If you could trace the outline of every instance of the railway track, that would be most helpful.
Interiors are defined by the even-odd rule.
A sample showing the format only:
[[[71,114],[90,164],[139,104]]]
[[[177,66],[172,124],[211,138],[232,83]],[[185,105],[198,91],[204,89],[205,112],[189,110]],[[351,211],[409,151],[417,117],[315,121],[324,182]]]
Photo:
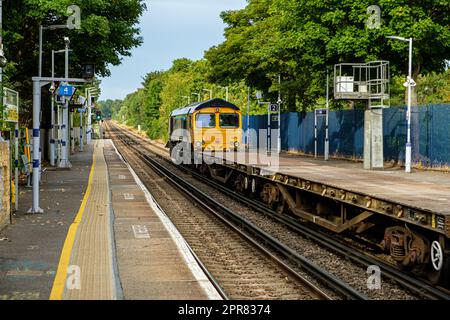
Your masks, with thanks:
[[[285,225],[303,237],[310,239],[324,247],[356,263],[365,267],[375,265],[379,266],[384,276],[388,278],[422,298],[433,300],[450,300],[450,293],[447,289],[435,286],[422,279],[417,278],[412,274],[405,273],[375,257],[367,254],[355,248],[350,247],[342,241],[333,238],[325,232],[306,226],[300,223],[290,216],[277,213],[258,201],[250,199],[241,194],[234,191],[213,180],[206,178],[197,172],[187,167],[179,167],[180,169],[194,177],[196,179],[216,189],[222,193],[235,200],[264,215],[269,217]],[[153,147],[168,155],[164,156],[154,153],[166,161],[170,162],[170,158],[165,148],[146,140]],[[132,132],[127,133],[138,139],[144,139]]]
[[[209,214],[207,219],[184,208],[184,216],[174,215],[170,217],[214,278],[228,296],[234,299],[253,299],[264,298],[275,299],[281,297],[289,299],[331,299],[330,295],[315,285],[302,274],[295,270],[289,265],[299,266],[324,284],[335,293],[344,298],[351,299],[367,299],[367,297],[351,287],[340,279],[309,261],[265,232],[222,205],[208,195],[179,177],[168,168],[144,152],[139,146],[134,139],[114,128],[108,127],[121,153],[134,168],[141,166],[141,174],[151,168],[153,172],[164,178]],[[266,270],[269,266],[273,269],[275,265],[277,271]],[[148,176],[144,180],[148,181],[152,178]],[[251,270],[250,278],[246,274]],[[205,248],[205,242],[210,243]],[[260,253],[255,258],[255,252]],[[278,256],[285,257],[281,260]],[[266,249],[267,245],[271,250]]]
[[[203,183],[212,187],[227,196],[262,214],[275,220],[283,224],[303,237],[310,239],[322,246],[340,255],[345,257],[355,263],[365,267],[376,265],[380,267],[383,275],[402,286],[421,298],[435,300],[450,300],[450,292],[446,289],[434,286],[422,279],[417,278],[411,274],[405,273],[373,256],[369,255],[355,248],[350,247],[342,241],[333,238],[324,232],[304,225],[293,218],[287,215],[280,214],[275,211],[270,209],[259,201],[254,200],[234,191],[211,179],[206,178],[194,170],[186,167],[176,167]],[[152,147],[161,151],[164,155],[159,154],[153,150],[146,148],[156,156],[173,165],[168,154],[167,150],[132,132],[127,132],[128,137],[143,140],[151,144]]]

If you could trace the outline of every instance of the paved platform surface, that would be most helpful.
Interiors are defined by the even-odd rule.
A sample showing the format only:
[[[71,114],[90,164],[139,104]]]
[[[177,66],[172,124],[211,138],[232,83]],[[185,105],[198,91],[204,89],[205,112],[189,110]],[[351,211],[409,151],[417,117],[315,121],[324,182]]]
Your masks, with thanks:
[[[62,284],[65,290],[62,297],[56,296],[54,297],[70,300],[111,300],[116,299],[119,288],[116,287],[116,275],[114,269],[113,252],[114,250],[111,225],[112,221],[111,202],[109,188],[108,172],[103,152],[104,140],[95,140],[94,145],[94,164],[88,186],[87,196],[75,220],[73,225],[77,225],[77,231],[74,239],[70,239],[70,231],[66,241],[74,241],[72,249],[62,253],[61,262],[64,258],[64,254],[72,254],[67,264],[62,264],[57,272],[67,273],[74,276],[72,282],[66,280]],[[57,290],[55,281],[53,291]],[[68,267],[71,268],[72,273],[68,272]]]
[[[190,254],[183,240],[162,212],[152,209],[151,195],[121,158],[109,140],[96,140],[82,153],[78,153],[70,159],[73,165],[71,170],[44,172],[41,190],[41,207],[46,211],[42,214],[32,215],[26,213],[31,202],[31,189],[22,188],[20,211],[14,216],[14,224],[2,231],[0,238],[5,239],[0,242],[0,299],[58,299],[81,300],[142,299],[221,299]]]
[[[404,168],[388,166],[383,170],[365,170],[362,163],[346,160],[339,160],[333,159],[326,161],[321,158],[316,159],[312,157],[295,153],[282,152],[279,156],[275,153],[268,157],[264,151],[260,155],[256,152],[238,152],[236,153],[224,153],[215,156],[221,159],[225,159],[230,162],[255,166],[262,169],[262,174],[280,173],[309,180],[354,192],[361,193],[377,198],[416,208],[446,215],[450,215],[450,173],[415,169],[410,174],[404,173]],[[121,125],[122,128],[129,130],[162,149],[169,151],[162,143],[148,139],[134,130]]]
[[[31,205],[31,189],[20,186],[19,210],[13,217],[13,223],[1,232],[0,238],[8,240],[0,240],[0,299],[9,300],[19,299],[40,300],[45,300],[49,299],[61,252],[69,227],[73,221],[83,199],[87,184],[91,165],[93,148],[88,145],[83,153],[76,153],[71,159],[72,167],[71,171],[47,171],[42,175],[41,198],[41,207],[46,211],[42,214],[34,215],[26,214]]]
[[[108,167],[114,215],[114,229],[117,257],[118,270],[125,299],[144,299],[167,300],[177,299],[186,300],[221,299],[209,281],[183,246],[183,241],[171,229],[171,224],[149,206],[149,194],[145,194],[140,185],[136,184],[135,177],[126,164],[116,152],[111,141],[105,141],[105,156]]]
[[[235,153],[226,153],[215,156],[221,159],[225,159],[229,162],[249,165],[261,168],[262,174],[272,175],[274,173],[279,173],[308,180],[346,190],[364,194],[372,197],[423,210],[450,216],[450,173],[437,171],[414,169],[412,173],[408,174],[404,172],[404,168],[388,166],[383,170],[365,170],[362,163],[348,160],[339,160],[333,159],[326,161],[321,158],[316,159],[310,156],[283,152],[279,155],[275,153],[268,157],[265,153],[259,154],[255,152],[239,152]],[[128,130],[141,137],[159,148],[169,151],[162,143],[148,139],[134,129],[121,125],[119,126]]]

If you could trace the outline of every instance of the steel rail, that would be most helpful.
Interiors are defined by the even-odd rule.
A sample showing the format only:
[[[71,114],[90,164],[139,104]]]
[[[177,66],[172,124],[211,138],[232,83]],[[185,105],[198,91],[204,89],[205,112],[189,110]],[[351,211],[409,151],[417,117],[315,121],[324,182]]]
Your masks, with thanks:
[[[229,300],[228,296],[217,280],[203,263],[194,251],[190,245],[186,242],[185,243],[185,244],[192,255],[194,259],[206,276],[219,295],[223,300]],[[162,213],[171,221],[171,220],[163,208],[155,201],[155,204]],[[123,160],[126,161],[126,156],[121,153],[119,149],[116,150],[121,154]],[[148,190],[150,193],[151,194],[151,190]]]
[[[181,189],[181,191],[187,194],[193,199],[194,199],[196,204],[202,205],[208,212],[212,213],[219,219],[234,231],[266,255],[273,260],[285,270],[292,275],[318,295],[327,300],[333,300],[329,295],[302,276],[296,271],[291,268],[280,259],[274,255],[245,233],[218,213],[216,209],[203,202],[188,190],[179,185],[177,182],[172,180],[172,178],[167,176],[166,173],[161,171],[160,168],[154,166],[154,164],[149,162],[149,161],[142,152],[119,137],[119,139],[131,149],[137,152],[137,156],[140,158],[157,173],[167,178],[176,188]],[[226,297],[226,294],[212,274],[206,268],[194,252],[192,248],[190,248],[195,257],[208,273],[214,281],[214,285],[218,287]]]
[[[436,287],[422,279],[418,279],[411,275],[407,274],[396,268],[378,259],[368,256],[360,251],[350,247],[337,240],[333,239],[325,233],[311,228],[300,223],[290,216],[277,214],[277,212],[269,208],[260,202],[248,198],[243,195],[232,190],[213,180],[208,179],[192,169],[182,166],[178,166],[178,168],[191,175],[202,182],[221,191],[223,193],[249,207],[284,224],[297,233],[316,242],[324,247],[352,260],[353,262],[358,263],[366,267],[373,265],[379,266],[383,274],[392,280],[398,283],[412,292],[424,298],[435,300],[450,300],[450,292],[444,288]],[[150,142],[150,145],[163,151],[168,151],[163,148]],[[171,162],[168,158],[154,153],[167,162]],[[144,139],[131,133],[136,138]]]
[[[362,300],[368,300],[367,296],[359,292],[337,277],[308,260],[261,229],[227,208],[205,193],[176,175],[167,168],[152,158],[134,145],[129,144],[123,138],[118,137],[127,145],[138,153],[145,162],[161,175],[165,176],[172,184],[185,193],[195,201],[203,206],[229,225],[234,226],[234,229],[239,232],[239,228],[243,228],[264,243],[280,254],[286,259],[304,269],[318,279],[340,294],[349,299]],[[243,234],[248,239],[254,243],[256,242],[243,232]],[[228,220],[224,218],[224,215],[233,221],[231,224]]]
[[[248,198],[223,186],[215,181],[209,180],[191,169],[183,168],[190,174],[204,183],[219,190],[219,191],[249,207],[284,224],[292,230],[309,239],[349,259],[366,267],[376,265],[380,267],[382,273],[406,288],[419,295],[425,298],[431,299],[450,300],[450,293],[446,293],[444,289],[436,288],[422,280],[413,277],[377,259],[371,257],[338,241],[333,239],[325,233],[311,228],[300,223],[290,216],[280,214],[257,201]]]

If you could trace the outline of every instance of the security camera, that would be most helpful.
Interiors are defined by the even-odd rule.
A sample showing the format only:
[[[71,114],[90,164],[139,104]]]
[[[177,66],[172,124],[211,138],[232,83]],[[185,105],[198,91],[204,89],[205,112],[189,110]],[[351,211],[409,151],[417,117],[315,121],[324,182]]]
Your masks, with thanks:
[[[69,37],[64,37],[64,41],[66,45],[69,45],[70,44],[70,40]]]

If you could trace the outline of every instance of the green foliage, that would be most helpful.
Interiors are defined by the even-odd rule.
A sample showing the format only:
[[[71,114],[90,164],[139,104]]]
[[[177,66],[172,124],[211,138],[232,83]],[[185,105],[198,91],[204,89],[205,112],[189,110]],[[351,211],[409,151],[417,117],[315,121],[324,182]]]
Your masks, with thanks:
[[[117,113],[120,110],[122,102],[121,100],[111,100],[109,99],[105,101],[99,101],[99,106],[103,116],[106,118],[111,118],[113,114]]]
[[[429,104],[450,103],[450,68],[445,72],[440,74],[433,72],[425,76],[420,75],[419,80],[420,85],[418,89],[418,100],[421,105]]]
[[[169,70],[162,72],[152,72],[146,75],[142,84],[143,88],[129,95],[122,101],[115,102],[116,106],[121,105],[117,110],[110,99],[99,103],[112,113],[114,119],[121,122],[134,127],[140,125],[142,130],[146,131],[149,137],[155,139],[167,139],[168,129],[168,117],[173,110],[197,101],[199,97],[192,93],[200,93],[202,101],[210,98],[210,93],[203,89],[212,90],[213,98],[226,98],[226,87],[208,82],[205,76],[210,71],[210,66],[206,60],[193,61],[183,58],[174,61],[172,66]],[[236,104],[246,113],[248,101],[248,89],[244,81],[228,84],[228,100]],[[250,114],[262,114],[266,112],[265,106],[258,106],[256,101],[251,101]],[[250,94],[255,97],[255,90]]]
[[[417,89],[417,105],[438,104],[445,104],[450,103],[450,69],[449,69],[442,73],[432,72],[426,75],[420,75],[417,79],[418,84]],[[396,106],[406,104],[404,95],[405,89],[404,85],[405,79],[403,76],[397,76],[392,80],[391,89],[391,105]]]
[[[22,104],[22,119],[26,122],[30,115],[32,92],[31,77],[38,75],[39,31],[39,25],[66,24],[68,14],[66,9],[70,5],[78,5],[81,10],[81,30],[70,30],[66,29],[51,31],[45,30],[43,36],[43,76],[49,76],[51,69],[51,49],[59,50],[64,48],[63,36],[69,36],[71,41],[70,68],[70,75],[74,77],[81,77],[81,67],[83,63],[94,63],[96,67],[96,74],[103,76],[110,76],[109,65],[117,65],[121,63],[121,56],[131,56],[131,49],[143,43],[136,26],[142,13],[146,8],[144,0],[116,0],[112,1],[96,0],[15,0],[13,1],[4,1],[3,7],[4,35],[5,52],[9,62],[5,71],[5,79],[9,86],[20,92]],[[56,55],[56,75],[62,75],[64,71],[64,60],[61,55]]]
[[[386,39],[390,35],[395,35],[414,38],[414,75],[415,79],[420,73],[443,72],[446,60],[450,57],[450,0],[430,1],[383,0],[376,1],[360,0],[301,0],[251,0],[245,9],[222,13],[223,20],[228,26],[225,31],[226,41],[206,52],[205,56],[211,65],[210,79],[215,82],[237,81],[243,79],[250,85],[263,90],[267,93],[274,91],[275,75],[279,73],[283,76],[283,96],[288,110],[305,110],[316,102],[323,93],[325,74],[328,67],[340,62],[363,62],[382,59],[391,61],[392,75],[405,75],[408,57],[407,43]],[[380,29],[370,29],[366,27],[368,5],[377,4],[381,7],[382,23]]]
[[[450,56],[450,0],[430,0],[420,1],[396,0],[249,0],[245,9],[223,12],[221,16],[226,25],[224,42],[209,49],[202,60],[194,62],[184,58],[174,61],[172,67],[167,71],[148,74],[141,89],[126,98],[115,118],[133,126],[141,125],[152,138],[167,138],[167,124],[169,115],[172,110],[187,104],[186,95],[193,101],[197,99],[192,93],[202,92],[204,100],[209,94],[202,89],[212,89],[215,97],[225,98],[225,86],[229,86],[229,100],[239,106],[246,115],[248,86],[252,88],[250,96],[254,97],[257,90],[263,91],[263,101],[276,101],[280,89],[283,101],[282,111],[312,111],[315,107],[324,107],[325,85],[327,70],[332,77],[332,65],[343,62],[364,62],[376,60],[387,60],[391,62],[392,85],[392,105],[404,105],[405,83],[408,55],[408,43],[388,39],[387,36],[394,35],[414,38],[414,77],[418,83],[417,90],[418,103],[450,102],[450,77],[448,71],[444,73],[446,62]],[[369,15],[366,8],[374,4],[380,5],[382,22],[380,29],[369,29],[366,25]],[[257,104],[252,97],[249,114],[263,114],[267,112],[266,107]],[[337,109],[348,107],[344,101],[332,101],[332,108]],[[282,76],[282,86],[278,85],[278,74]],[[354,103],[355,108],[361,107],[359,103]]]

